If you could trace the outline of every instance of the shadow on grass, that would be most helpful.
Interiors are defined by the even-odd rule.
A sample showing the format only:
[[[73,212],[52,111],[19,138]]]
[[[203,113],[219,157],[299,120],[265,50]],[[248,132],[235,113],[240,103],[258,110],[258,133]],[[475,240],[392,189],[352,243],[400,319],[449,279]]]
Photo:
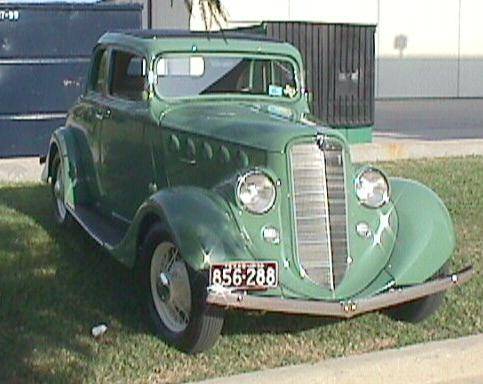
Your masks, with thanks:
[[[92,351],[96,342],[90,338],[90,328],[100,322],[106,322],[112,328],[126,327],[138,332],[145,330],[139,318],[139,308],[130,271],[112,259],[75,224],[68,231],[58,227],[51,213],[50,190],[45,186],[0,187],[0,356],[0,382],[78,382],[84,371],[89,369],[89,360],[93,358]],[[56,359],[73,363],[59,364]]]
[[[270,313],[248,313],[241,311],[229,311],[225,319],[225,324],[223,330],[223,335],[239,335],[268,333],[277,334],[302,332],[311,329],[339,322],[341,320],[329,318],[325,318],[314,316],[294,315]]]
[[[109,343],[109,337],[121,336],[127,332],[142,333],[148,332],[142,317],[131,271],[119,264],[105,252],[76,224],[67,230],[58,226],[52,216],[50,191],[46,185],[0,187],[0,300],[0,382],[79,382],[88,377],[100,343]],[[320,326],[330,321],[314,317],[271,315],[248,315],[242,312],[228,312],[224,330],[224,335],[296,332]],[[109,332],[98,343],[90,335],[91,327],[101,322],[109,324]]]

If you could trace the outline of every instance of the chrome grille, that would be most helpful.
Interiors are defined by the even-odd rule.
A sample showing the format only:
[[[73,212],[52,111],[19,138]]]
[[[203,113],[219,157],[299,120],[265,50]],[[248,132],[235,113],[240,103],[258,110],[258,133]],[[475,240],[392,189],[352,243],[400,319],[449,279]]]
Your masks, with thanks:
[[[347,209],[345,185],[344,151],[341,144],[334,141],[327,141],[322,145],[325,158],[325,164],[327,180],[326,182],[327,188],[329,213],[330,219],[330,236],[332,255],[332,271],[335,287],[339,284],[345,275],[347,267],[348,250],[347,241]]]
[[[335,289],[345,275],[347,264],[346,202],[345,193],[345,178],[342,146],[335,142],[323,142],[321,149],[317,143],[306,143],[293,146],[290,153],[292,171],[294,214],[296,233],[296,239],[297,253],[301,266],[310,279],[321,286],[331,289]]]

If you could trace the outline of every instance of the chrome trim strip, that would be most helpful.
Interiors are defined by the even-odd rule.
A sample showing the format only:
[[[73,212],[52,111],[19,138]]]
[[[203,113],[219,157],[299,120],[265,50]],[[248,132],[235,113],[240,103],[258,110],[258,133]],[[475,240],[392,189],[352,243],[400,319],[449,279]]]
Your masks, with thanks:
[[[326,155],[322,147],[324,142],[324,137],[322,136],[317,139],[317,145],[319,149],[322,153],[323,164],[322,165],[324,184],[325,190],[325,209],[328,219],[325,220],[328,245],[329,272],[329,279],[330,289],[333,290],[335,289],[334,278],[333,259],[332,246],[332,241],[330,224],[331,218],[330,219],[329,201],[330,197],[328,187],[326,167],[327,166]]]
[[[61,58],[63,57],[49,58],[34,58],[30,57],[22,58],[4,58],[0,59],[0,65],[29,65],[42,64],[42,65],[49,64],[60,64],[83,63],[89,63],[91,59],[88,55],[88,57],[73,56],[69,57]]]
[[[293,215],[293,223],[295,242],[295,250],[297,261],[297,265],[299,268],[299,273],[302,277],[305,273],[300,259],[299,248],[298,234],[297,225],[297,217],[295,200],[295,196],[294,173],[295,168],[293,164],[292,148],[290,148],[289,155],[290,176],[291,176],[290,180],[291,196],[291,203]]]
[[[28,121],[46,120],[66,118],[67,114],[68,113],[37,113],[35,114],[4,114],[0,115],[0,120],[2,121],[6,120],[10,121],[13,120],[30,120]]]
[[[348,216],[349,218],[348,195],[349,191],[346,189],[345,192],[345,212],[346,236],[346,268],[345,272],[346,274],[350,266],[349,260],[353,260],[351,250],[349,238],[349,221]],[[343,170],[344,184],[344,189],[347,188],[348,178],[347,180],[346,157],[347,153],[344,147],[342,147]]]
[[[117,213],[113,211],[111,213],[112,217],[116,219],[125,223],[126,224],[131,225],[132,223],[132,221]]]
[[[340,167],[335,167],[337,169],[342,168],[342,188],[344,199],[344,203],[345,211],[344,209],[345,227],[345,253],[344,257],[345,269],[344,273],[343,278],[347,272],[349,265],[348,260],[352,259],[350,251],[349,240],[349,222],[348,218],[349,214],[348,205],[347,176],[346,171],[346,151],[344,146],[338,141],[332,140],[336,145],[340,146]],[[330,220],[331,225],[334,224],[336,214],[332,213],[329,206],[329,210],[328,212]],[[335,281],[337,276],[333,275],[334,283],[334,287],[339,284],[340,284],[341,280]],[[328,191],[327,194],[327,201],[331,202],[331,197]],[[329,184],[329,181],[325,182],[328,189]],[[334,255],[335,254],[331,253],[332,259],[334,259]],[[341,263],[340,262],[339,257],[337,257],[337,262]],[[322,148],[325,156],[325,149]],[[333,182],[331,182],[331,186],[333,187]],[[334,168],[334,164],[330,166]],[[331,245],[333,241],[331,237]]]

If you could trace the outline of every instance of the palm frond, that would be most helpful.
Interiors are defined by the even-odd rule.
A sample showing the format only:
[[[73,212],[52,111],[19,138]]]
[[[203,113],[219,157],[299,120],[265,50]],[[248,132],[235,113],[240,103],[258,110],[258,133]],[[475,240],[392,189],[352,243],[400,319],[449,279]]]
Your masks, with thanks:
[[[210,31],[213,25],[216,24],[221,30],[223,27],[223,23],[227,21],[227,17],[226,12],[220,0],[199,0],[197,1],[199,8],[199,10],[203,19],[206,31]],[[193,12],[193,4],[195,0],[184,0],[185,5],[191,15]],[[171,0],[171,5],[173,4],[173,0]]]

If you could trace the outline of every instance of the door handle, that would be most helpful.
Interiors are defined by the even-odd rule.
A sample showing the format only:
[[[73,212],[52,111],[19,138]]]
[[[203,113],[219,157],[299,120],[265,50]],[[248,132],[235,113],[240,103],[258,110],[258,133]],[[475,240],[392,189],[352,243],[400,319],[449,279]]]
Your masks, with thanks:
[[[179,158],[180,161],[187,164],[192,165],[196,165],[196,161],[195,159]]]

